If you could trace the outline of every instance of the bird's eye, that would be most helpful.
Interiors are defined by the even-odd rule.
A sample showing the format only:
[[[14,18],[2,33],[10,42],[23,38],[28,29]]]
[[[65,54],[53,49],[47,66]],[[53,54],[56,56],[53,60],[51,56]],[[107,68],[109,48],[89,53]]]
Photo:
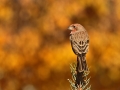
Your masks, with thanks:
[[[75,26],[72,27],[77,28]]]

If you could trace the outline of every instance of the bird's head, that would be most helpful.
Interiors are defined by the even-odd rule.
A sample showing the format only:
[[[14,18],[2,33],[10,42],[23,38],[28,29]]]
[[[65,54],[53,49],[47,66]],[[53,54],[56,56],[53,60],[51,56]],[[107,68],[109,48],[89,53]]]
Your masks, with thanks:
[[[73,34],[80,31],[84,31],[85,30],[83,26],[79,24],[73,24],[69,26],[68,29],[69,30],[71,30],[71,33],[69,34]]]

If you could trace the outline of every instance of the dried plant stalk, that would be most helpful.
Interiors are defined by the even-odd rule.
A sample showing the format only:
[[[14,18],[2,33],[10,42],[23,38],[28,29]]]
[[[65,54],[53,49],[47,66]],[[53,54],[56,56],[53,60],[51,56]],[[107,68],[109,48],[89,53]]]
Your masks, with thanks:
[[[72,80],[70,79],[67,80],[70,82],[71,90],[91,90],[91,85],[89,85],[90,80],[91,79],[86,77],[89,75],[90,71],[88,70],[89,71],[84,71],[80,72],[84,74],[79,74],[83,76],[79,76],[83,78],[82,79],[84,80],[84,85],[81,81],[80,83],[81,84],[76,86],[75,81],[76,83],[76,78],[77,74],[76,69],[76,64],[74,63],[69,65],[71,66],[70,67],[72,76]]]

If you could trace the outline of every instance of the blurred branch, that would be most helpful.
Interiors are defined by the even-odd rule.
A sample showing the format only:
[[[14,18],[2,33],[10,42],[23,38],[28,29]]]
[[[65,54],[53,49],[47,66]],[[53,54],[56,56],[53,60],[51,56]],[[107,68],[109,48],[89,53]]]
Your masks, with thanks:
[[[116,11],[115,13],[116,0],[108,0],[109,6],[110,16],[109,14],[110,18],[110,30],[111,32],[115,32],[116,28]]]

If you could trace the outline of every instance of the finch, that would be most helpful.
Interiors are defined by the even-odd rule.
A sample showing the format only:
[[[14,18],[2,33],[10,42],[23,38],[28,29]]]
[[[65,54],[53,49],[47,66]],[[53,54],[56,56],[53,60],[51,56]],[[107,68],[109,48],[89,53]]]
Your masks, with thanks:
[[[70,37],[71,44],[73,52],[77,55],[77,63],[76,72],[77,70],[76,79],[76,84],[75,82],[76,86],[80,85],[81,82],[81,84],[85,84],[85,82],[83,76],[83,71],[88,71],[88,66],[87,65],[85,57],[86,59],[86,53],[88,52],[89,46],[89,37],[87,32],[83,26],[79,24],[74,24],[70,25],[68,29],[71,30]]]

